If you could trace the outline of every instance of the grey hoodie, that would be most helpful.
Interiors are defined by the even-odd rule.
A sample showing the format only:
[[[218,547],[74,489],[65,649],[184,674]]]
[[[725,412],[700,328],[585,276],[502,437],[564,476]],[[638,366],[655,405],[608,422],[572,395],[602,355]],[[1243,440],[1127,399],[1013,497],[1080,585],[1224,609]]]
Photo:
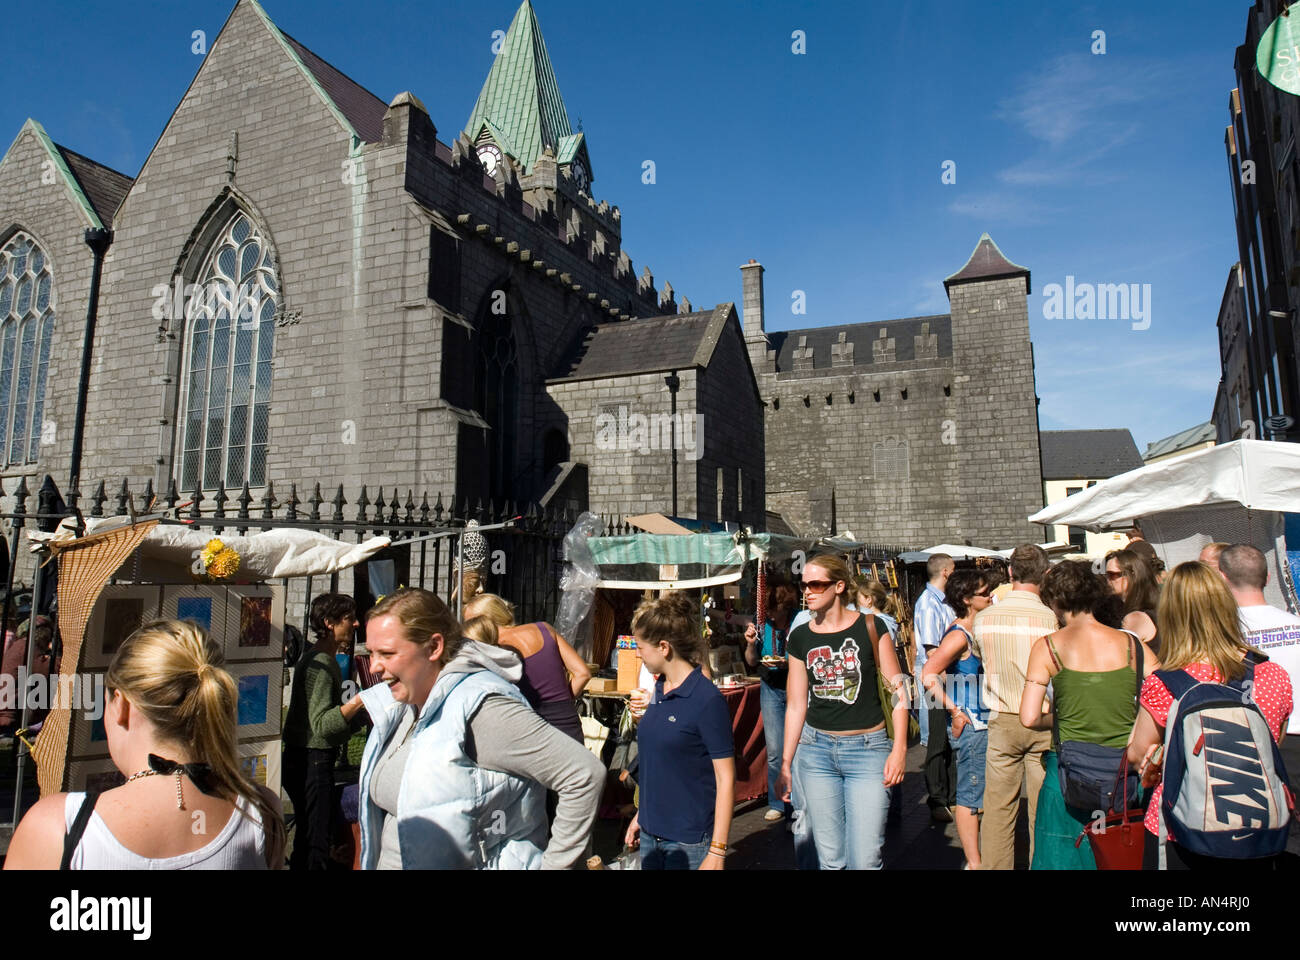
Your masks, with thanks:
[[[490,645],[466,639],[455,657],[442,669],[445,674],[471,673],[486,669],[517,685],[522,676],[522,660],[516,652],[508,648]]]

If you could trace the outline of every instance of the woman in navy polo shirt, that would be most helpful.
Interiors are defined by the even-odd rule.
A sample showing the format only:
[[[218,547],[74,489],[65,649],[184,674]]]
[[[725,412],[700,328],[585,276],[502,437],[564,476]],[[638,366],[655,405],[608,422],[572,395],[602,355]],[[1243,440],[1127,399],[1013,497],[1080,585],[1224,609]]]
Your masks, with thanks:
[[[629,848],[640,846],[642,869],[723,869],[734,802],[735,764],[731,720],[724,698],[698,668],[704,654],[697,600],[684,593],[674,592],[643,603],[633,616],[632,627],[642,660],[649,671],[659,676],[651,702],[638,726],[640,807],[626,834]]]

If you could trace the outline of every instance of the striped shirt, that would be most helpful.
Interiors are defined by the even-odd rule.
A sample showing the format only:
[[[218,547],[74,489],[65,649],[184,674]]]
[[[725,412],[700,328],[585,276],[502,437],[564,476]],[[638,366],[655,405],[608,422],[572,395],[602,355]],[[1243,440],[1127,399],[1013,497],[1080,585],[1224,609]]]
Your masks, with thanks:
[[[995,713],[1018,715],[1025,684],[1027,668],[1032,644],[1041,637],[1057,630],[1059,626],[1056,616],[1032,591],[1011,590],[999,603],[980,612],[975,616],[973,647],[984,666],[984,697],[986,706]]]
[[[925,663],[928,656],[926,649],[939,646],[946,629],[956,621],[955,612],[946,603],[943,594],[932,584],[928,584],[915,605],[913,622],[916,641],[916,667],[918,671]]]

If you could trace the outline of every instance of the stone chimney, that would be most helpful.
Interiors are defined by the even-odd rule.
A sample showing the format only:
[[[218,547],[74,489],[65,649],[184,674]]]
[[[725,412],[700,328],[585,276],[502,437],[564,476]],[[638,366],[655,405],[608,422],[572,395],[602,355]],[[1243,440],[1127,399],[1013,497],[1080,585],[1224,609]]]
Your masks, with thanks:
[[[436,130],[422,101],[408,90],[397,95],[386,110],[383,122],[383,142],[386,147],[406,141],[409,150],[425,150],[431,157],[436,136]]]
[[[764,267],[752,258],[746,265],[742,265],[743,301],[742,306],[744,335],[750,358],[755,374],[768,373],[767,360],[767,352],[770,346],[765,333],[763,277]]]

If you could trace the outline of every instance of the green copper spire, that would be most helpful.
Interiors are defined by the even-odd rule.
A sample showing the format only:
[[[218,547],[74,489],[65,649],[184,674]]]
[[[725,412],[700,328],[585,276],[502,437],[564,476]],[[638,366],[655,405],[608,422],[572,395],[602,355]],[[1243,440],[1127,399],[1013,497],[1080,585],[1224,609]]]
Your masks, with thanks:
[[[471,139],[476,140],[485,127],[504,152],[512,156],[529,174],[547,146],[558,156],[564,146],[573,152],[574,138],[566,110],[534,10],[529,0],[524,0],[511,23],[465,129]]]

